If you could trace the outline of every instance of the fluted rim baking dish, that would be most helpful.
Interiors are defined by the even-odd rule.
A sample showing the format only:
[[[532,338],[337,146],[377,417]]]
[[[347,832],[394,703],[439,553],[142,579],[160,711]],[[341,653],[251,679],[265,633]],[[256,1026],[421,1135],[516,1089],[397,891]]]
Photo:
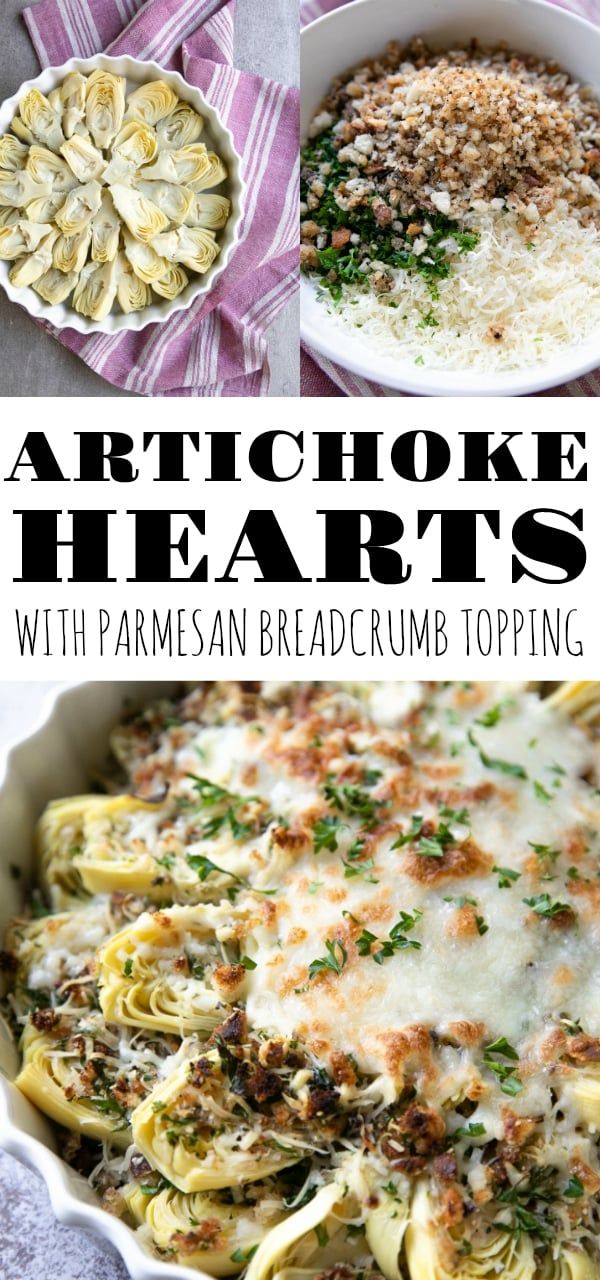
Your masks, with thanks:
[[[468,42],[473,36],[490,43],[507,42],[510,46],[541,57],[553,57],[576,79],[600,88],[600,28],[547,0],[435,0],[352,0],[305,27],[301,40],[301,137],[305,137],[308,125],[335,76],[382,51],[389,39],[407,40],[417,34],[429,39],[438,48],[455,41]],[[303,277],[301,284],[301,331],[303,342],[322,356],[359,377],[392,389],[423,396],[516,396],[542,391],[580,377],[600,366],[600,329],[580,347],[565,347],[563,355],[546,364],[494,374],[415,367],[414,361],[381,355],[344,327],[334,325],[318,298],[314,282]]]
[[[45,803],[52,798],[80,790],[89,782],[89,770],[102,762],[107,750],[108,735],[127,703],[142,705],[148,699],[176,693],[183,682],[152,682],[88,682],[50,692],[38,721],[27,737],[5,751],[0,761],[0,827],[3,833],[3,856],[0,862],[0,937],[23,897],[23,886],[11,876],[10,863],[25,871],[31,861],[33,826]],[[88,1182],[58,1156],[56,1138],[49,1123],[17,1089],[11,1081],[18,1069],[16,1048],[0,1016],[0,1147],[44,1178],[55,1217],[65,1225],[92,1231],[110,1242],[122,1258],[133,1280],[210,1280],[199,1270],[155,1259],[143,1248],[133,1230],[102,1209]]]
[[[157,78],[165,80],[179,98],[189,103],[206,120],[203,139],[208,139],[225,162],[228,170],[228,180],[220,189],[231,201],[231,215],[224,229],[219,235],[220,253],[205,275],[192,276],[186,289],[176,299],[155,302],[142,310],[126,314],[111,312],[103,322],[97,322],[79,314],[67,303],[49,305],[32,288],[17,288],[7,279],[11,263],[0,261],[0,285],[11,300],[19,304],[34,318],[49,321],[56,329],[71,329],[83,334],[101,333],[114,334],[123,331],[139,331],[151,324],[162,323],[175,313],[189,309],[193,303],[210,291],[229,262],[238,242],[244,213],[246,188],[242,175],[242,158],[236,150],[232,133],[198,88],[191,85],[178,72],[165,70],[154,61],[142,61],[126,56],[116,58],[101,54],[88,59],[73,58],[60,66],[47,68],[37,77],[23,83],[17,92],[0,105],[0,136],[8,131],[19,102],[29,89],[36,88],[47,94],[59,85],[70,72],[78,71],[86,75],[99,68],[126,77],[129,83],[142,84]]]

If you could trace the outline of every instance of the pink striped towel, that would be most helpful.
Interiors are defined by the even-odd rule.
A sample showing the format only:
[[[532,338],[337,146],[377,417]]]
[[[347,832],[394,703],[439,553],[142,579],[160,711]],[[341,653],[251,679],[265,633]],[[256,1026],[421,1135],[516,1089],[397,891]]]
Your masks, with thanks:
[[[304,346],[301,358],[301,393],[303,397],[338,396],[342,395],[359,396],[400,396],[405,394],[370,382],[349,372]],[[600,369],[567,385],[549,390],[545,395],[562,397],[577,396],[600,396]],[[350,0],[301,0],[301,21],[304,26],[348,2]],[[600,24],[600,0],[548,0],[587,19]]]
[[[44,327],[108,381],[124,389],[150,396],[255,396],[267,393],[270,380],[264,333],[297,287],[297,188],[298,90],[233,69],[234,0],[75,0],[43,0],[24,11],[25,22],[42,66],[61,64],[73,56],[88,57],[104,50],[116,56],[127,54],[180,72],[203,92],[231,130],[244,163],[244,175],[248,186],[247,207],[238,247],[214,290],[163,325],[152,325],[141,332],[86,336],[71,330],[58,332],[44,321]]]

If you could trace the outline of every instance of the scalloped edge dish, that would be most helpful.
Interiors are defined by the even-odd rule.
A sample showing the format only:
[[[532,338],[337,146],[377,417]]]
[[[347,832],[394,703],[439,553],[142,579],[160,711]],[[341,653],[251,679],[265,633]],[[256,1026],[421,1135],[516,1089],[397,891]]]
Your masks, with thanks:
[[[242,177],[243,161],[235,146],[232,133],[222,120],[219,114],[207,101],[201,91],[187,82],[179,72],[167,71],[154,61],[143,61],[127,56],[115,58],[102,54],[87,59],[73,58],[60,66],[47,68],[37,77],[22,83],[17,92],[0,105],[0,135],[7,132],[19,102],[29,89],[37,88],[46,94],[59,85],[71,71],[87,74],[99,68],[126,77],[129,83],[141,84],[157,78],[164,79],[179,97],[190,104],[205,119],[208,138],[222,157],[228,169],[228,178],[222,189],[231,201],[231,214],[219,240],[221,248],[218,258],[204,275],[193,277],[184,292],[171,301],[156,302],[140,311],[124,314],[113,312],[101,323],[78,314],[66,303],[49,305],[32,289],[14,287],[7,278],[11,263],[0,261],[0,283],[10,300],[18,304],[35,319],[50,322],[57,330],[70,329],[83,334],[114,334],[125,331],[140,331],[151,324],[162,324],[173,314],[189,309],[197,299],[209,293],[229,262],[240,238],[240,230],[245,210],[246,185]]]
[[[10,849],[11,861],[26,871],[32,855],[32,833],[37,816],[48,799],[81,787],[88,780],[89,770],[106,755],[108,733],[124,709],[125,700],[141,705],[148,697],[173,694],[187,682],[93,682],[59,687],[48,695],[37,723],[26,737],[4,751],[0,760],[0,821],[4,830],[4,849]],[[182,1265],[163,1262],[145,1251],[131,1228],[102,1209],[88,1182],[57,1155],[57,1141],[49,1123],[10,1082],[17,1068],[15,1047],[0,1017],[0,1147],[43,1178],[57,1220],[67,1226],[88,1230],[108,1241],[121,1256],[133,1280],[211,1280],[206,1274]],[[23,891],[11,877],[7,863],[0,864],[0,935],[10,915],[16,910]]]

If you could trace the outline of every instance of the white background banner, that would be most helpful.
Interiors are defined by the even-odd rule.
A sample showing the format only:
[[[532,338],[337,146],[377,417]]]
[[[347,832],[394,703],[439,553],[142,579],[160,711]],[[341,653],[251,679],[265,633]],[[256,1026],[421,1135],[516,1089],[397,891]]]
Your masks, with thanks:
[[[45,401],[43,429],[36,400],[5,401],[5,428],[1,444],[3,499],[0,506],[2,558],[0,654],[5,679],[164,678],[588,678],[597,675],[600,437],[595,403],[580,399],[574,415],[569,400],[330,400],[320,401],[111,401],[91,400]],[[32,530],[31,511],[56,511],[59,541],[73,538],[73,512],[107,511],[109,582],[73,581],[73,548],[57,549],[59,582],[23,581],[22,529]],[[133,444],[116,479],[80,480],[82,447],[88,462],[93,432],[129,435]],[[248,540],[238,545],[249,511],[260,512],[268,557],[277,544],[303,581],[264,581]],[[343,479],[319,479],[319,457],[338,449],[340,432],[347,454],[362,432],[362,461],[372,466],[377,432],[378,478],[355,480],[351,455],[343,458]],[[160,479],[158,435],[144,446],[144,433],[197,433],[182,442],[185,480]],[[358,550],[373,524],[341,512],[389,512],[390,550],[385,558]],[[28,431],[42,431],[56,478],[39,481],[24,445]],[[510,447],[496,456],[513,477],[499,480],[491,461],[488,480],[468,478],[511,433]],[[476,530],[477,581],[466,581],[474,539],[455,515],[440,517],[439,512],[490,512],[470,519]],[[292,434],[277,438],[272,459],[282,481],[260,479],[252,468],[264,463],[270,431]],[[162,562],[182,581],[135,581],[136,570]],[[41,564],[53,541],[38,518],[29,556]],[[542,509],[564,514],[540,516],[535,559],[522,550],[533,524],[525,513]],[[569,583],[558,566],[568,544],[570,561],[583,560],[582,543],[587,553],[585,568]],[[446,440],[450,464],[438,479],[422,479],[428,457],[443,464]],[[235,453],[235,480],[211,479],[211,465],[228,466]],[[563,480],[544,478],[556,463],[561,452]],[[191,580],[192,574],[205,556],[207,581]],[[521,565],[520,581],[511,580],[516,562]],[[390,583],[372,580],[383,570]],[[89,535],[81,555],[89,559]],[[407,478],[413,459],[417,478]],[[575,479],[587,466],[587,481]]]

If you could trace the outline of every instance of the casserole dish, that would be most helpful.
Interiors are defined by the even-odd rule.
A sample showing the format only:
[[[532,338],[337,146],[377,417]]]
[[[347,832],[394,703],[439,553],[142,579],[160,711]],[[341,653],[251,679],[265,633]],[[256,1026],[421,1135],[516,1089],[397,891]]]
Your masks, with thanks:
[[[302,83],[301,136],[304,141],[311,121],[335,77],[382,52],[388,41],[408,42],[413,36],[422,36],[435,50],[467,45],[473,37],[485,45],[497,46],[503,42],[510,48],[540,58],[553,59],[578,82],[599,89],[600,29],[546,0],[490,0],[485,6],[473,0],[406,0],[400,7],[391,0],[354,0],[306,27],[301,40]],[[303,341],[318,353],[356,375],[390,388],[418,395],[487,396],[522,395],[541,391],[579,377],[600,365],[600,327],[582,345],[561,348],[551,361],[505,372],[452,371],[418,366],[411,357],[401,359],[361,340],[360,332],[334,321],[317,295],[314,279],[303,277],[301,296],[301,328]]]
[[[68,302],[48,304],[32,289],[15,287],[9,280],[10,262],[0,261],[0,283],[11,300],[17,302],[35,318],[48,320],[57,329],[69,328],[84,334],[97,332],[116,333],[125,330],[140,330],[153,323],[162,323],[177,311],[186,310],[200,297],[209,292],[229,261],[238,240],[243,213],[245,188],[241,172],[242,161],[235,148],[232,134],[198,89],[187,83],[178,72],[164,70],[154,62],[144,62],[128,57],[113,58],[103,54],[85,60],[74,58],[59,67],[48,68],[35,79],[25,82],[13,96],[5,101],[0,108],[0,135],[7,132],[20,102],[27,90],[36,89],[47,95],[60,85],[70,73],[77,72],[87,75],[96,71],[105,71],[127,78],[128,89],[159,79],[164,81],[180,100],[190,104],[204,119],[203,141],[223,159],[228,171],[228,178],[218,190],[231,201],[231,212],[225,227],[219,234],[220,252],[216,260],[203,275],[193,275],[184,291],[171,301],[155,298],[151,305],[126,314],[112,310],[104,320],[96,321],[78,313]]]
[[[5,837],[5,848],[11,850],[10,857],[0,863],[2,908],[0,928],[3,932],[8,917],[16,910],[23,895],[23,880],[15,880],[9,866],[18,867],[25,877],[35,823],[45,802],[68,789],[83,789],[87,784],[91,768],[102,763],[110,730],[129,701],[135,705],[159,694],[173,695],[182,684],[173,683],[125,682],[118,684],[92,682],[50,693],[38,725],[25,741],[7,752],[0,767],[0,811]],[[59,1158],[56,1138],[49,1123],[11,1083],[18,1069],[17,1054],[8,1029],[0,1018],[0,1146],[44,1178],[56,1218],[65,1225],[93,1231],[110,1242],[123,1258],[133,1280],[203,1280],[202,1272],[160,1261],[145,1253],[132,1231],[122,1222],[103,1211],[87,1181]]]

